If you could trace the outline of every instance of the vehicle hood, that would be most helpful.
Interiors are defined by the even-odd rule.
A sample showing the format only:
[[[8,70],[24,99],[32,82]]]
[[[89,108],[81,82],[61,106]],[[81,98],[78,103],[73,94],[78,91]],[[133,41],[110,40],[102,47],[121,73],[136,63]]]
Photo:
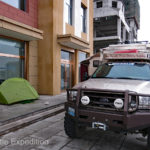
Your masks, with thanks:
[[[86,81],[82,82],[81,82],[73,87],[75,89],[81,88],[92,89],[110,90],[126,91],[127,90],[142,94],[150,94],[150,81],[135,80],[121,79],[106,79],[103,78],[99,79],[90,79]]]

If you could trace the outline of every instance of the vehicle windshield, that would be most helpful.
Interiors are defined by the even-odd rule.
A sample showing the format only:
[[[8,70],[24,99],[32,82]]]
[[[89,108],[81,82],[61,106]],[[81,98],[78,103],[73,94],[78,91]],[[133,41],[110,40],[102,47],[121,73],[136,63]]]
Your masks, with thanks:
[[[135,63],[107,63],[100,65],[92,76],[92,78],[104,78],[121,79],[125,79],[142,80],[150,80],[150,66],[149,64]]]

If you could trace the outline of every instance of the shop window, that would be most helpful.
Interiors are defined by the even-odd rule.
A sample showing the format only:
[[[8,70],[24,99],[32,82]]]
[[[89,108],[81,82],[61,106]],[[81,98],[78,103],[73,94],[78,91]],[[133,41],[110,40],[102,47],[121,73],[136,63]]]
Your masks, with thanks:
[[[103,2],[101,1],[96,3],[96,7],[99,8],[103,7]]]
[[[0,38],[0,83],[4,81],[9,78],[15,77],[19,77],[23,78],[24,76],[24,63],[25,55],[24,42],[20,42],[13,40],[2,38]]]
[[[67,23],[71,25],[72,25],[72,22],[73,18],[72,20],[73,14],[72,10],[73,12],[73,0],[66,0],[65,6],[66,8],[66,13],[67,17],[66,15],[67,21]]]
[[[87,21],[86,23],[86,18],[87,14],[86,16],[87,9],[83,6],[81,4],[81,20],[82,20],[81,24],[82,28],[82,32],[86,33],[86,27]]]
[[[21,10],[26,11],[26,0],[0,0],[12,6]]]
[[[112,6],[113,8],[117,8],[117,2],[116,1],[112,1]]]

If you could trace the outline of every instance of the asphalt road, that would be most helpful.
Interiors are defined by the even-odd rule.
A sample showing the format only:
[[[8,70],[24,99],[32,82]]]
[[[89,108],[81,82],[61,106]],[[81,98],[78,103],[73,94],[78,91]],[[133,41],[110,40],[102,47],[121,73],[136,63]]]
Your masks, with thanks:
[[[116,134],[112,132],[106,132],[98,130],[88,129],[82,137],[78,139],[72,139],[68,138],[64,132],[63,124],[64,118],[64,113],[62,113],[57,115],[36,123],[29,126],[21,129],[14,132],[9,133],[1,137],[0,138],[0,149],[3,150],[146,150],[146,138],[142,137],[140,134],[136,135],[130,135]]]

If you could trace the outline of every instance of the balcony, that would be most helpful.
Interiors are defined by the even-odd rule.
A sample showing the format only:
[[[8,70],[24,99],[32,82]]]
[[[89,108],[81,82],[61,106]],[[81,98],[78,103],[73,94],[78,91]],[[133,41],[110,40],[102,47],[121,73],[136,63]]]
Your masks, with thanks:
[[[57,40],[59,44],[65,46],[69,48],[80,50],[89,49],[89,43],[86,41],[71,34],[66,34],[64,35],[57,35]]]

